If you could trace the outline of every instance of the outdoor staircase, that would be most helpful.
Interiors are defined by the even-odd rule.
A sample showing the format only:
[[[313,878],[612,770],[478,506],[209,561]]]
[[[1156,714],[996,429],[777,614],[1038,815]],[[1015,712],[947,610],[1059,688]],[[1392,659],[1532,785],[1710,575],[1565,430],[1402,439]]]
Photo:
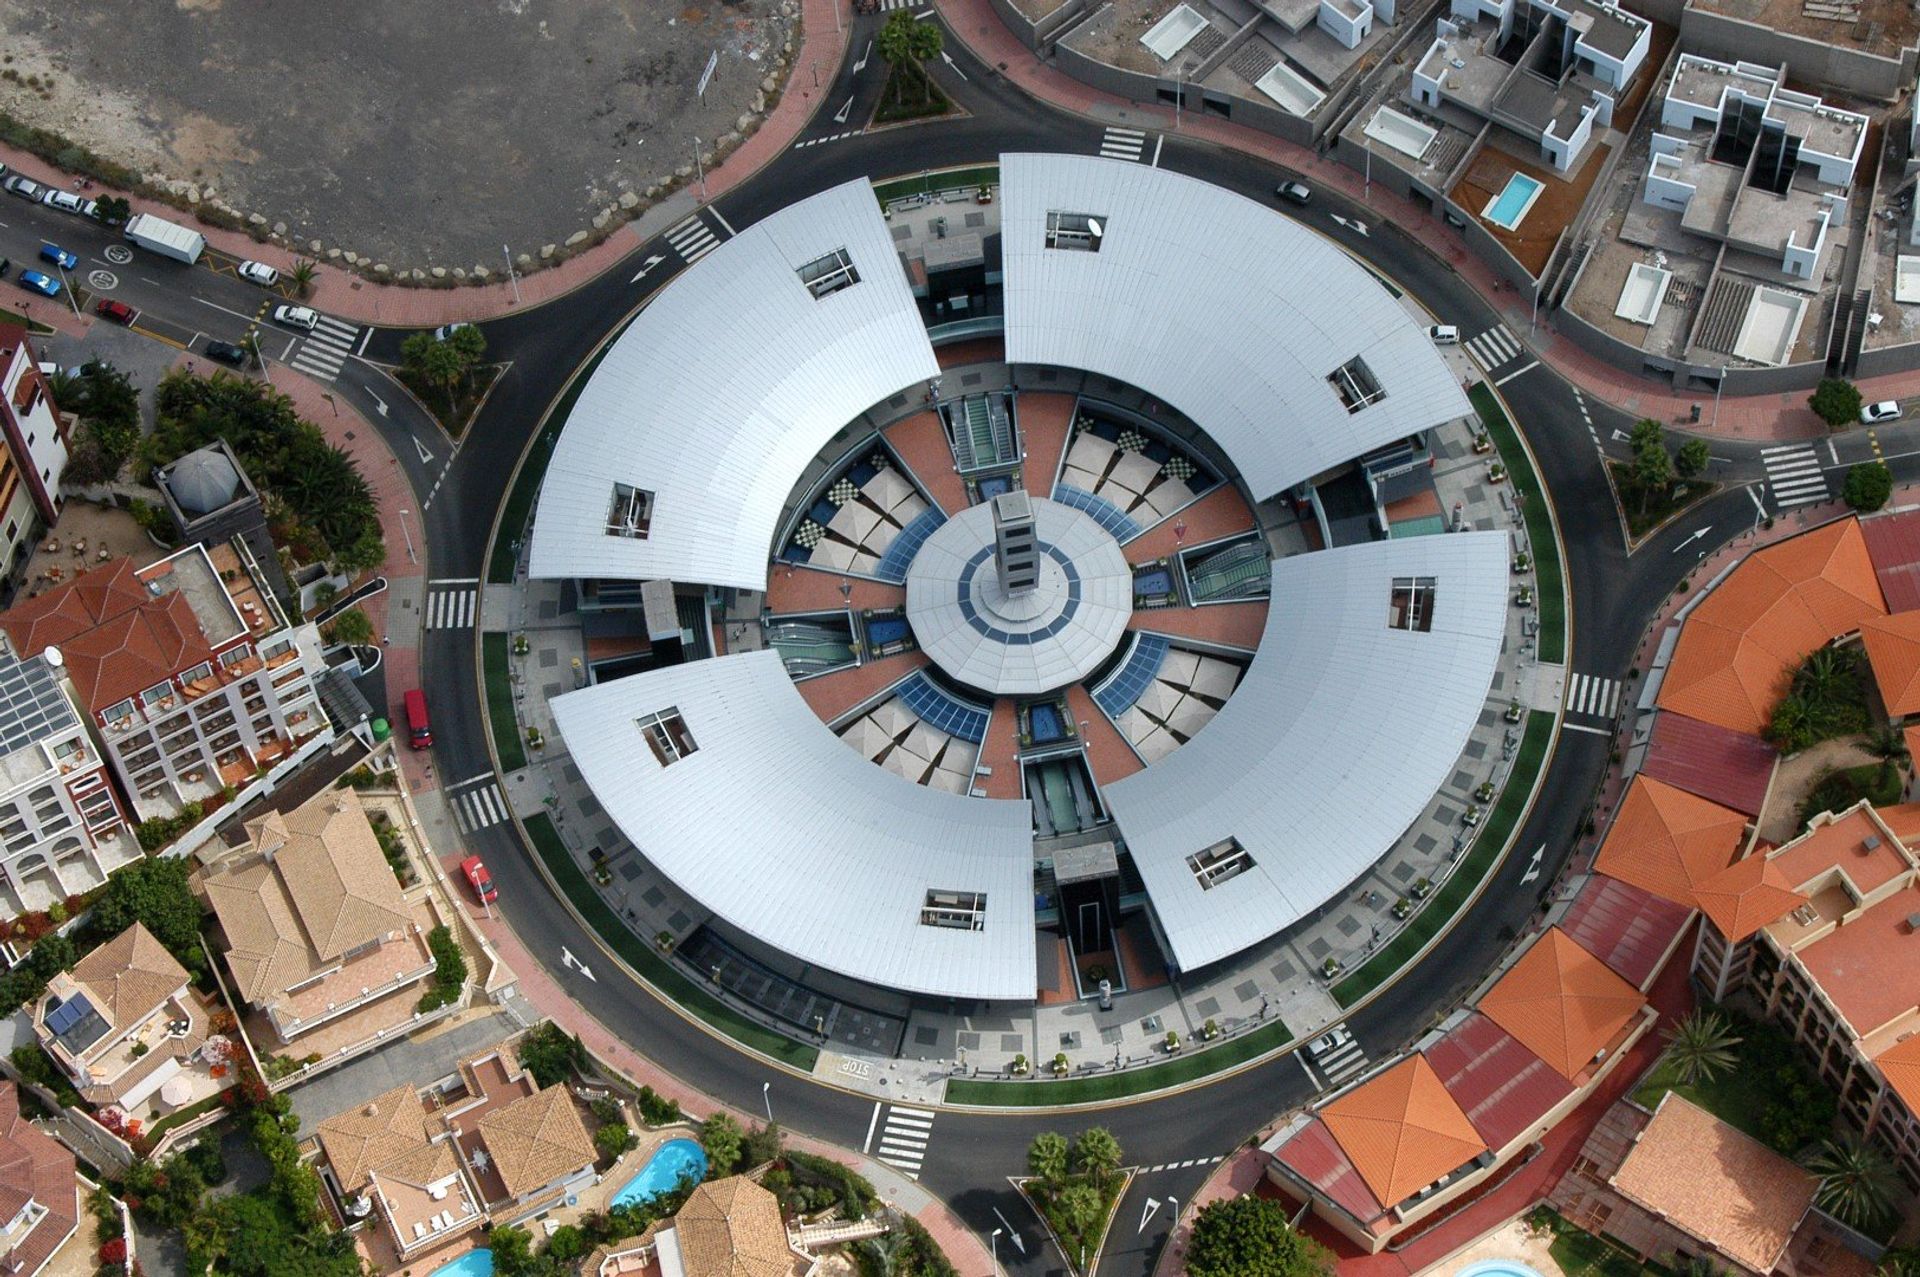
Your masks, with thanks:
[[[1231,547],[1202,559],[1189,570],[1189,582],[1195,603],[1219,599],[1252,597],[1266,592],[1270,585],[1270,564],[1264,547],[1258,543],[1248,543]]]
[[[985,394],[965,397],[951,410],[951,436],[957,469],[964,474],[1006,465],[1018,459],[1018,448],[1013,421],[1003,401]]]

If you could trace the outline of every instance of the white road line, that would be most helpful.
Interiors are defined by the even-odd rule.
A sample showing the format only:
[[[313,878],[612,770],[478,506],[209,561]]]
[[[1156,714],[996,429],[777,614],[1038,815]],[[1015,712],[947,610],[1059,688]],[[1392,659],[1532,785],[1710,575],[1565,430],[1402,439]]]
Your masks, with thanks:
[[[1534,369],[1539,367],[1539,361],[1535,360],[1515,371],[1499,379],[1494,383],[1497,388]]]
[[[882,1106],[881,1101],[875,1101],[866,1137],[862,1147],[862,1153],[866,1154],[872,1147],[875,1130],[877,1126]]]
[[[461,781],[455,782],[445,787],[448,792],[466,787],[477,782],[492,779],[493,773],[489,772],[482,772]]]
[[[1585,725],[1564,721],[1561,725],[1563,729],[1604,736],[1612,735],[1610,729]]]

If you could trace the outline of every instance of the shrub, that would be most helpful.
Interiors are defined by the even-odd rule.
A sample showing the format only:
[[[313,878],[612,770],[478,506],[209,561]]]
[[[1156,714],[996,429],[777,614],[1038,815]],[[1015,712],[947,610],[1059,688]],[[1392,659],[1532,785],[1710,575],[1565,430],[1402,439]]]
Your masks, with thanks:
[[[1881,461],[1854,464],[1848,471],[1843,490],[1843,498],[1852,509],[1862,512],[1877,511],[1886,505],[1892,494],[1893,478],[1890,469]]]
[[[523,1036],[516,1048],[520,1060],[541,1087],[556,1085],[565,1081],[586,1059],[584,1045],[575,1037],[550,1021],[535,1026]]]
[[[682,1114],[677,1101],[654,1092],[651,1087],[642,1085],[636,1100],[636,1104],[643,1121],[650,1126],[660,1126],[680,1121]]]
[[[1862,408],[1862,397],[1857,387],[1845,379],[1829,378],[1820,381],[1808,401],[1809,407],[1832,428],[1844,427],[1857,421]]]
[[[466,981],[468,969],[464,954],[447,926],[441,923],[428,933],[428,946],[435,959],[436,966],[432,987],[420,999],[416,1010],[426,1013],[457,1001]]]
[[[617,1122],[609,1122],[599,1126],[594,1135],[594,1142],[599,1155],[611,1162],[635,1146],[637,1138],[627,1125]]]

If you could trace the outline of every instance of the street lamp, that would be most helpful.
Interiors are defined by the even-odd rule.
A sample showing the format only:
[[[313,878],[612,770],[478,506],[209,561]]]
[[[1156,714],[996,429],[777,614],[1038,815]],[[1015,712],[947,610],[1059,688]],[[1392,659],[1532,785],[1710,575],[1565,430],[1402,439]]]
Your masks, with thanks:
[[[402,507],[398,512],[399,520],[410,562],[418,562],[411,540],[406,521],[410,511]]]
[[[999,1271],[997,1260],[997,1240],[1004,1230],[1000,1228],[995,1228],[990,1234],[990,1251],[993,1273],[997,1275]]]
[[[773,1124],[773,1116],[771,1112],[770,1099],[770,1081],[763,1082],[763,1103],[765,1106],[769,1127]]]
[[[707,191],[704,173],[704,167],[700,152],[701,142],[697,135],[693,135],[693,148],[699,182],[701,199],[704,203],[707,199]]]
[[[503,255],[513,289],[516,306],[521,303],[521,296],[518,284],[517,272],[511,255],[509,246],[503,244]]]

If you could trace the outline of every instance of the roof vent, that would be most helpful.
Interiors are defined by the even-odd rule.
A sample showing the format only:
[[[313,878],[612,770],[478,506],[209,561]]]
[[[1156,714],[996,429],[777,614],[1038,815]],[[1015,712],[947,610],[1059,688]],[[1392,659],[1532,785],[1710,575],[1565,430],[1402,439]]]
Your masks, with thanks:
[[[1876,850],[1882,845],[1880,837],[1876,834],[1870,834],[1863,840],[1862,847],[1863,851],[1870,852]]]
[[[1906,921],[1909,932],[1920,933],[1920,912],[1916,912],[1908,915]]]

